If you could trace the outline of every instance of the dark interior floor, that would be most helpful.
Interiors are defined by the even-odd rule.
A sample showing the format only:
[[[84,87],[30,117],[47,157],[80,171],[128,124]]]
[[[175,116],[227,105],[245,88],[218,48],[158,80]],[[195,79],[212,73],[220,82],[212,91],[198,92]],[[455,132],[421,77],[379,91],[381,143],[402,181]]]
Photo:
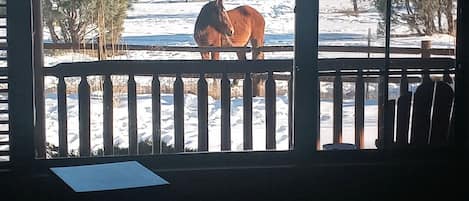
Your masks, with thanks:
[[[167,186],[152,188],[142,188],[114,191],[87,193],[76,193],[48,171],[36,174],[31,178],[9,173],[2,173],[0,190],[4,191],[0,196],[7,198],[2,200],[100,200],[128,200],[132,201],[143,200],[204,200],[209,201],[214,200],[344,200],[348,201],[359,200],[469,200],[469,191],[467,187],[467,167],[465,163],[452,160],[438,161],[403,162],[364,164],[321,165],[313,164],[298,166],[257,167],[219,168],[203,169],[156,170],[156,172],[171,183]]]

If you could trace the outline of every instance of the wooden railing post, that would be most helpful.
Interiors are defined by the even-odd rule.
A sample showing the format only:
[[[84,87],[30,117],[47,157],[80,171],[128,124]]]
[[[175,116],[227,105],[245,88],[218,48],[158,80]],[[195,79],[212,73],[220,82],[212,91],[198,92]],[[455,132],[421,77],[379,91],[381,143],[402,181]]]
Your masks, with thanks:
[[[57,88],[58,110],[58,123],[59,127],[58,131],[59,137],[59,155],[60,157],[64,157],[68,156],[68,150],[67,129],[67,112],[66,87],[67,89],[66,84],[63,76],[59,76],[59,80]]]
[[[453,80],[451,76],[450,75],[449,67],[447,67],[446,69],[445,67],[445,72],[443,77],[443,81],[449,84],[453,84]]]
[[[198,99],[198,133],[198,150],[199,152],[208,151],[208,89],[207,82],[205,78],[205,74],[201,73],[199,77],[199,80],[197,85],[198,89],[197,95]]]
[[[174,129],[175,133],[174,140],[174,145],[175,151],[179,153],[184,152],[184,84],[180,73],[176,74],[176,79],[174,83],[174,117]]]
[[[253,91],[252,84],[251,73],[246,73],[245,76],[243,83],[243,111],[244,109],[243,116],[244,121],[243,140],[243,149],[246,150],[252,150],[253,148],[252,126],[252,99]]]
[[[128,82],[128,121],[129,149],[129,154],[132,155],[137,155],[138,153],[138,147],[137,126],[137,102],[136,83],[134,77],[134,75],[129,75]]]
[[[153,142],[152,153],[155,154],[160,154],[161,152],[161,144],[162,146],[161,139],[161,98],[160,83],[159,78],[157,74],[153,74],[152,85],[152,138]]]
[[[111,80],[111,76],[109,74],[104,76],[103,91],[103,131],[104,155],[113,155],[114,151],[113,144],[113,128],[114,130],[113,123],[113,85]]]
[[[400,83],[400,95],[404,95],[404,94],[408,93],[409,89],[407,88],[409,87],[407,74],[408,74],[407,72],[407,68],[405,67],[402,68],[402,73]]]
[[[334,91],[333,106],[333,143],[342,143],[342,117],[343,113],[342,108],[343,110],[343,88],[340,70],[336,70],[336,75],[335,75],[333,91]]]
[[[384,147],[387,148],[392,147],[392,146],[394,142],[394,136],[395,130],[394,132],[395,124],[395,112],[396,100],[388,100],[386,104],[386,112],[384,120],[385,120],[384,123],[386,124],[386,128],[384,131],[384,136],[385,136],[383,140]]]
[[[289,139],[288,147],[290,150],[293,149],[294,145],[293,134],[293,100],[293,80],[291,72],[290,74],[290,78],[288,81],[288,141]],[[319,139],[319,134],[318,137]]]
[[[268,72],[268,76],[267,80],[265,84],[265,104],[266,126],[266,149],[268,150],[272,150],[276,149],[276,94],[276,88],[275,81],[273,78],[273,74],[272,72]]]
[[[90,147],[90,87],[87,80],[87,77],[83,75],[80,82],[78,91],[79,95],[79,135],[80,145],[79,149],[80,149],[79,153],[81,157],[85,157],[90,156],[91,152]]]
[[[364,149],[365,140],[364,131],[364,126],[365,118],[364,114],[365,104],[365,89],[364,91],[365,86],[364,82],[363,73],[362,69],[359,69],[355,85],[355,142],[356,146],[360,149]]]
[[[231,111],[231,94],[230,81],[226,73],[223,73],[222,79],[221,82],[221,150],[223,151],[227,151],[231,150],[231,123],[230,119]]]

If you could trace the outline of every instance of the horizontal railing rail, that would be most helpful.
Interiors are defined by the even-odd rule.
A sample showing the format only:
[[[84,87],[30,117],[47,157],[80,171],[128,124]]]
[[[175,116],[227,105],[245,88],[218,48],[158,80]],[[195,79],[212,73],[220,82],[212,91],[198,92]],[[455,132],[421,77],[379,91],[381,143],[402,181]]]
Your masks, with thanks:
[[[50,68],[44,68],[44,75],[59,75],[70,76],[93,75],[105,75],[111,73],[116,75],[120,74],[151,75],[155,73],[162,74],[173,74],[177,73],[184,74],[209,73],[261,73],[270,71],[273,72],[289,72],[292,68],[292,60],[269,60],[247,61],[214,61],[192,60],[157,60],[153,61],[149,60],[141,61],[126,61],[118,60],[112,61],[106,60],[108,61],[86,62],[62,63]]]
[[[50,68],[44,68],[43,72],[45,76],[59,75],[68,76],[97,75],[116,74],[150,75],[157,73],[161,75],[179,73],[183,74],[212,73],[260,73],[269,71],[274,72],[292,72],[293,60],[256,60],[238,61],[234,60],[214,61],[192,60],[146,60],[142,61],[128,60],[104,60],[106,61],[86,62],[62,63]],[[342,58],[338,59],[319,59],[318,66],[319,73],[323,76],[327,76],[328,73],[340,70],[343,75],[352,74],[354,70],[370,70],[363,73],[367,75],[379,75],[379,71],[384,63],[384,58]],[[418,74],[425,70],[431,71],[436,73],[446,69],[450,70],[454,69],[454,59],[448,58],[398,58],[391,59],[390,70],[389,74],[399,74],[404,67],[408,72],[408,74]]]
[[[250,47],[206,47],[184,46],[169,46],[147,45],[131,45],[119,44],[113,45],[107,44],[106,49],[129,50],[165,51],[182,52],[238,52],[236,51],[251,52],[254,50],[262,52],[293,52],[295,47],[286,45],[284,46],[265,46],[256,48]],[[332,46],[320,45],[318,51],[323,52],[344,52],[367,53],[385,53],[385,47],[373,46]],[[438,48],[426,47],[429,49],[421,48],[393,47],[390,48],[390,53],[395,54],[420,54],[425,51],[429,52],[432,55],[455,55],[455,50],[450,48]],[[72,48],[79,49],[98,50],[98,44],[89,44],[91,43],[82,44],[78,47],[74,47],[74,45],[67,43],[59,43],[55,44],[51,43],[44,43],[44,49],[55,49],[59,50],[74,49]],[[1,43],[0,47],[2,47]]]

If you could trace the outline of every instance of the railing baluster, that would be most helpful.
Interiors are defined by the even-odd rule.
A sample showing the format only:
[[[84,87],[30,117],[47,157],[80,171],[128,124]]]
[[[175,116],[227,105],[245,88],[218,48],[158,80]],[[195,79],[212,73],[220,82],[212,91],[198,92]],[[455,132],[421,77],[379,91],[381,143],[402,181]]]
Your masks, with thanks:
[[[90,87],[87,80],[87,76],[81,76],[81,80],[80,82],[78,91],[79,95],[79,135],[80,143],[79,141],[80,156],[90,156],[91,152],[90,151]]]
[[[175,151],[178,152],[184,152],[184,84],[182,80],[181,74],[178,73],[176,76],[176,79],[174,83],[174,128],[175,132],[174,141]]]
[[[341,75],[340,70],[337,70],[336,73],[334,81],[334,85],[333,94],[334,92],[333,105],[333,143],[342,143],[342,117],[343,91]]]
[[[198,122],[199,120],[198,127],[198,150],[199,152],[204,151],[208,151],[208,89],[207,82],[203,73],[201,73],[199,78],[198,85],[198,94],[197,92],[198,100]]]
[[[321,118],[316,118],[317,127],[316,141],[316,149],[314,150],[320,150],[322,149],[321,144],[321,135],[320,130]],[[318,90],[317,90],[316,94],[318,98],[317,110],[318,112],[319,117],[320,117],[321,109],[321,103],[320,105],[321,99],[321,94],[320,89],[321,83],[320,76],[317,81]],[[293,125],[294,125],[293,118],[293,107],[294,106],[290,105],[290,108],[292,112],[290,114],[292,120],[291,121],[292,127],[291,127],[290,131],[293,133],[294,128]],[[292,136],[293,147],[294,149],[295,144],[295,140],[294,142],[295,137],[294,134],[290,135]],[[291,90],[293,91],[293,81],[291,86],[292,86]],[[292,97],[292,105],[294,99]],[[293,80],[293,78],[292,78],[289,79]],[[293,73],[292,74],[291,72],[292,76],[293,77]]]
[[[137,133],[137,104],[136,83],[134,77],[134,75],[129,75],[128,82],[128,113],[129,143],[129,154],[132,155],[137,155],[138,153],[138,145],[137,140],[138,142]]]
[[[152,84],[152,125],[153,129],[152,134],[153,142],[152,153],[155,154],[160,154],[161,152],[161,96],[160,85],[159,76],[156,74],[153,75]]]
[[[59,131],[58,129],[59,137],[59,156],[62,157],[66,157],[68,156],[67,123],[67,110],[66,89],[66,84],[63,76],[60,76],[57,88],[58,108],[58,117]]]
[[[386,109],[387,113],[385,115],[385,124],[388,125],[384,132],[384,146],[387,148],[392,147],[392,146],[394,142],[394,135],[392,135],[396,132],[394,131],[395,125],[394,127],[395,119],[395,112],[396,100],[388,100],[386,104]]]
[[[402,76],[400,82],[400,95],[404,95],[408,93],[409,89],[408,88],[408,84],[407,69],[408,68],[404,67],[402,69]]]
[[[245,76],[243,83],[243,109],[244,111],[243,116],[244,120],[243,141],[243,149],[246,150],[252,150],[253,148],[252,124],[252,97],[253,93],[252,84],[251,73],[246,73]]]
[[[230,81],[226,73],[223,73],[223,74],[221,82],[221,150],[223,151],[227,151],[231,150],[231,125],[230,120],[231,98],[231,94]]]
[[[364,149],[364,137],[365,139],[364,132],[364,124],[365,116],[364,118],[365,94],[365,86],[363,76],[362,69],[359,69],[355,85],[355,142],[356,146],[360,149]]]
[[[105,77],[103,85],[103,135],[104,151],[104,155],[113,155],[113,86],[110,75],[106,75],[103,77]]]
[[[293,121],[292,117],[293,113],[293,90],[293,84],[292,73],[290,73],[290,77],[288,81],[288,137],[289,143],[288,147],[291,151],[292,150],[294,145],[293,136]]]
[[[422,76],[422,83],[425,82],[431,82],[432,80],[430,76],[430,74],[429,69],[423,69]]]
[[[449,84],[453,84],[453,81],[450,75],[449,67],[446,67],[445,70],[443,77],[443,81]]]
[[[273,72],[268,72],[268,77],[265,84],[265,104],[266,124],[266,148],[267,150],[271,150],[276,149],[276,94],[276,87],[275,82],[273,78]]]

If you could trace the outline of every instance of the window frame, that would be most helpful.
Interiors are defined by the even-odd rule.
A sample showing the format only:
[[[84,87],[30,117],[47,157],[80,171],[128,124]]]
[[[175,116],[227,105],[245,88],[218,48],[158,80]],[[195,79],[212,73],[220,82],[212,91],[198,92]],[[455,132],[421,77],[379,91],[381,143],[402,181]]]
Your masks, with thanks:
[[[238,166],[277,166],[307,164],[345,164],[393,161],[404,157],[412,160],[426,158],[438,159],[446,157],[454,151],[446,149],[422,150],[411,154],[405,152],[390,152],[386,150],[373,150],[339,151],[328,152],[318,151],[319,118],[311,118],[319,114],[319,96],[315,92],[319,92],[319,87],[317,66],[318,56],[318,27],[319,0],[296,0],[295,15],[295,57],[293,69],[294,89],[293,121],[294,129],[294,149],[290,151],[266,152],[245,152],[196,154],[189,153],[154,156],[135,156],[92,158],[45,160],[35,159],[34,142],[35,138],[37,111],[35,107],[39,103],[34,101],[36,86],[35,74],[40,66],[34,63],[33,26],[31,1],[9,1],[7,10],[15,10],[15,12],[8,12],[8,41],[9,45],[8,58],[9,74],[10,120],[11,160],[15,166],[20,168],[45,167],[56,165],[119,161],[132,159],[142,161],[155,167],[177,168],[188,163],[194,167],[215,167],[234,168]],[[462,10],[469,10],[469,3],[458,0],[458,26],[457,58],[456,89],[466,88],[468,84],[464,78],[469,76],[469,72],[462,67],[469,64],[467,53],[469,47],[468,40],[463,40],[463,35],[468,32],[467,27],[461,26],[467,22],[468,14],[463,14]],[[469,101],[468,93],[463,90],[456,90],[456,104],[458,108],[456,115],[456,134],[458,146],[467,151],[469,128],[466,127],[467,119],[463,116],[469,111],[467,106],[461,104]],[[229,161],[237,160],[235,165]],[[299,93],[302,98],[295,98]],[[425,155],[430,152],[430,156]],[[205,164],[201,165],[202,160]]]

